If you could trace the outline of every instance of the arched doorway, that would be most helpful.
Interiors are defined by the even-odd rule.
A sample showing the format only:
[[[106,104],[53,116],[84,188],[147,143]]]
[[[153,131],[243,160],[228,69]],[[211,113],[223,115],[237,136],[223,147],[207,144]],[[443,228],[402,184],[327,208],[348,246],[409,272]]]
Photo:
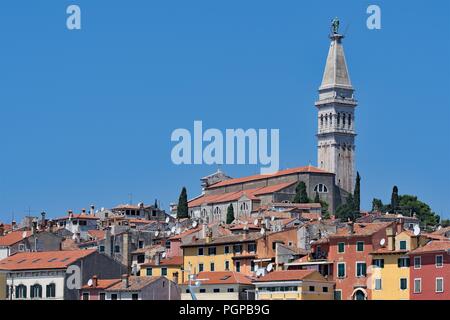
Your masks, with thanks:
[[[367,295],[365,291],[362,289],[356,289],[353,293],[352,298],[353,296],[353,300],[365,300],[367,299]]]

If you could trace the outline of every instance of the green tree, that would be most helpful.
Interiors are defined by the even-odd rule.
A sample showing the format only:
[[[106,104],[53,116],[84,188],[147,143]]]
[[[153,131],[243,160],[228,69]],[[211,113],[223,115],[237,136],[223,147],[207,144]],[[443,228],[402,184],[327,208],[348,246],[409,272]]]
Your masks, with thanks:
[[[358,171],[357,173],[355,185],[354,192],[354,200],[355,210],[360,211],[360,183],[361,179]]]
[[[384,207],[383,203],[381,199],[374,198],[372,201],[372,211],[382,211],[383,207]]]
[[[394,186],[392,191],[391,200],[391,211],[396,212],[399,208],[399,200],[398,187],[396,186]]]
[[[441,219],[440,225],[444,228],[450,226],[450,219],[443,219],[442,221]]]
[[[294,198],[293,203],[306,203],[310,202],[307,193],[306,188],[306,184],[302,181],[300,181],[297,186],[296,189],[296,193]]]
[[[185,187],[183,187],[181,192],[179,198],[177,209],[177,218],[180,219],[184,218],[188,218],[188,209],[187,192]]]
[[[355,203],[352,193],[347,198],[345,203],[338,206],[336,210],[336,214],[335,214],[337,218],[341,219],[341,221],[346,221],[349,219],[352,221],[354,221],[359,217],[360,213],[356,210]]]
[[[321,205],[322,206],[321,213],[323,219],[330,219],[330,214],[328,210],[329,209],[329,205],[326,201],[322,200],[319,201],[319,202]]]
[[[318,192],[316,190],[314,201],[314,203],[320,203],[320,197]]]
[[[230,204],[227,209],[227,215],[226,222],[227,224],[231,224],[235,219],[234,214],[234,207]]]
[[[417,196],[409,195],[400,195],[398,199],[398,204],[399,212],[405,216],[409,216],[415,214],[420,221],[421,225],[426,228],[427,227],[431,227],[435,226],[439,223],[440,219],[439,215],[432,211],[429,205],[419,200]]]

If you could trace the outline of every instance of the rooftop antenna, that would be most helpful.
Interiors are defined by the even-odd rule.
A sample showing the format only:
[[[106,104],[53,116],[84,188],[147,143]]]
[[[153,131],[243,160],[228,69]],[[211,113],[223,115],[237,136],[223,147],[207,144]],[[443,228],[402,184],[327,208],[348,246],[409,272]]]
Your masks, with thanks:
[[[129,198],[129,204],[131,205],[133,201],[133,194],[131,193],[128,194]]]

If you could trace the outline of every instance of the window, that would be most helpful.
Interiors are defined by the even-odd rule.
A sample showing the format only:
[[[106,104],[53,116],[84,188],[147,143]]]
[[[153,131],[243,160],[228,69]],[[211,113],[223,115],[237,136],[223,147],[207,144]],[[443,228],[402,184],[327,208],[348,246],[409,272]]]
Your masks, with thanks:
[[[99,251],[100,253],[104,253],[105,251],[105,246],[104,245],[100,245],[99,247]]]
[[[337,267],[338,269],[338,277],[340,278],[344,278],[346,275],[345,267],[345,263],[338,263]]]
[[[148,276],[152,276],[152,268],[146,268],[146,275]]]
[[[406,290],[407,288],[408,279],[406,278],[401,278],[400,281],[400,289],[402,290]]]
[[[435,258],[435,264],[437,268],[439,268],[443,267],[443,255],[436,255]]]
[[[111,300],[117,300],[118,297],[117,294],[111,294]]]
[[[224,252],[225,254],[229,254],[230,252],[229,248],[230,250],[229,246],[225,246],[224,248]]]
[[[89,300],[89,293],[87,292],[83,292],[82,295],[82,300]]]
[[[360,252],[364,251],[364,242],[362,241],[358,241],[357,244],[357,251]]]
[[[198,266],[198,268],[199,272],[203,272],[204,270],[204,264],[202,263],[201,262]]]
[[[234,245],[233,248],[234,252],[238,254],[240,254],[242,251],[242,245],[238,244],[240,245]]]
[[[334,293],[334,300],[342,300],[342,291],[340,290],[335,290]]]
[[[309,286],[309,290],[310,292],[314,292],[315,290],[315,286]]]
[[[220,288],[214,288],[213,291],[215,293],[220,293]]]
[[[198,248],[198,256],[203,256],[204,254],[204,248]]]
[[[251,264],[250,268],[251,266],[250,270],[251,269],[252,272],[256,271],[256,265],[254,261],[252,259]]]
[[[322,291],[325,293],[328,293],[330,291],[328,289],[330,288],[326,287],[322,287]]]
[[[407,244],[406,240],[402,240],[398,243],[400,243],[399,248],[400,246],[400,250],[406,250]]]
[[[170,249],[171,245],[171,244],[170,240],[166,240],[165,243],[165,247],[166,249]]]
[[[240,272],[240,261],[236,261],[235,264],[235,266],[236,272]]]
[[[328,191],[327,186],[323,184],[319,184],[315,186],[314,191],[316,192],[323,193],[327,193]]]
[[[99,300],[106,300],[106,294],[103,292],[102,291],[99,295]]]
[[[228,271],[229,271],[229,261],[227,261],[229,260],[225,261],[225,270]]]
[[[338,253],[344,253],[345,251],[345,243],[343,242],[339,242],[338,245]]]
[[[42,286],[38,284],[37,284],[30,286],[30,296],[32,299],[35,298],[42,298]]]
[[[405,257],[403,257],[398,259],[398,267],[400,268],[404,267],[408,267],[410,266],[410,262],[409,258]]]
[[[421,269],[421,258],[420,256],[416,256],[415,258],[414,256],[414,269]]]
[[[436,278],[436,287],[435,291],[438,293],[442,293],[444,290],[444,280],[441,276],[440,278]]]
[[[378,268],[384,268],[384,259],[374,259],[373,261],[373,265]]]
[[[141,264],[145,262],[145,256],[143,253],[142,255],[138,255],[137,258],[137,263]]]
[[[52,298],[56,297],[56,285],[53,283],[46,285],[46,297],[48,298]]]
[[[414,293],[421,293],[421,280],[420,278],[416,278],[415,280],[414,278]]]
[[[206,289],[199,289],[200,294],[201,293],[205,293],[206,291]]]
[[[120,246],[118,245],[117,244],[114,248],[115,253],[119,253],[120,251]]]
[[[27,288],[26,286],[21,284],[16,287],[16,298],[20,299],[24,299],[27,298]]]
[[[23,244],[19,244],[19,249],[18,250],[22,252],[25,251],[25,245]]]
[[[132,300],[139,300],[139,297],[137,293],[133,293],[132,296]]]
[[[375,290],[381,290],[382,288],[382,279],[380,278],[376,278],[375,281]]]
[[[366,275],[366,263],[362,262],[357,262],[356,265],[356,277],[365,277]]]
[[[144,248],[144,241],[143,240],[139,240],[138,244],[138,248]]]
[[[216,247],[209,247],[208,250],[208,255],[216,255]]]
[[[228,287],[227,292],[231,293],[234,292],[234,288],[229,288]]]
[[[165,267],[161,268],[161,276],[167,276],[167,269],[168,268]]]
[[[256,251],[256,244],[254,243],[249,243],[248,246],[248,251],[251,253],[255,253]]]
[[[214,263],[210,263],[210,271],[215,271],[215,264]]]

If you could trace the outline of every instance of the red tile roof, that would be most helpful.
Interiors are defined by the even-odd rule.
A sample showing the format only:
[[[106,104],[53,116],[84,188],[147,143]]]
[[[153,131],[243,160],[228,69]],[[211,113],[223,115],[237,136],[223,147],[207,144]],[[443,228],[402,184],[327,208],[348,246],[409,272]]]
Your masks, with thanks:
[[[10,246],[20,241],[25,238],[27,238],[31,236],[31,231],[13,231],[1,237],[0,238],[0,246]]]
[[[283,270],[281,271],[275,271],[271,272],[260,278],[259,278],[253,282],[262,282],[283,281],[298,281],[302,280],[313,273],[317,271],[313,270]]]
[[[198,232],[202,230],[202,226],[200,225],[195,228],[191,229],[189,229],[177,235],[175,235],[169,238],[169,240],[176,240],[181,239],[191,234]]]
[[[409,253],[412,254],[417,254],[433,252],[449,252],[450,248],[450,240],[432,240],[425,245],[414,250]]]
[[[443,228],[442,228],[433,232],[433,234],[438,235],[443,235],[448,232],[450,232],[450,226],[447,227]]]
[[[139,291],[143,289],[154,282],[164,277],[152,276],[147,276],[143,277],[139,276],[129,276],[128,279],[128,286],[124,288],[124,284],[121,281],[117,283],[106,289],[106,291],[113,292],[122,291],[120,292]]]
[[[189,207],[194,207],[199,206],[203,204],[216,203],[221,203],[226,202],[235,201],[239,199],[243,196],[247,196],[250,200],[259,200],[256,196],[277,192],[288,187],[297,182],[290,182],[288,183],[282,183],[274,185],[257,188],[250,189],[239,191],[224,193],[213,195],[206,195],[198,197],[192,200],[188,203]]]
[[[211,189],[219,187],[242,183],[253,181],[266,179],[276,177],[293,174],[300,173],[322,173],[327,174],[331,173],[312,166],[303,166],[305,167],[300,167],[289,169],[282,170],[272,174],[265,175],[259,174],[261,175],[256,175],[239,178],[231,179],[216,183],[208,187],[208,189]]]
[[[88,286],[87,284],[81,287],[85,290],[96,289],[106,289],[117,283],[121,281],[121,279],[99,279],[97,280],[97,284],[94,288],[94,286]]]
[[[331,238],[336,238],[354,236],[370,236],[379,231],[388,227],[394,223],[392,222],[382,222],[378,223],[354,223],[354,233],[350,234],[347,227],[339,228],[336,233],[329,236]]]
[[[215,271],[213,272],[201,272],[197,275],[196,279],[208,279],[206,280],[202,280],[201,283],[203,285],[209,285],[232,284],[237,284],[252,285],[252,279],[244,274],[238,272],[226,271]],[[188,280],[184,284],[188,284]]]
[[[0,261],[0,270],[28,270],[51,269],[64,269],[78,260],[96,252],[95,248],[88,250],[57,251],[33,252],[25,252],[17,253]]]
[[[103,240],[105,237],[105,231],[103,230],[89,230],[88,233],[88,235],[97,240]]]
[[[147,263],[140,265],[143,267],[147,267],[147,266],[151,267],[166,266],[179,266],[183,265],[183,256],[173,256],[175,257],[170,257],[165,259],[161,259],[160,263],[158,265],[154,262]]]
[[[97,220],[100,218],[91,215],[85,214],[73,214],[72,217],[72,219],[90,220]],[[54,219],[55,221],[62,220],[67,220],[70,218],[69,215],[68,215]]]

